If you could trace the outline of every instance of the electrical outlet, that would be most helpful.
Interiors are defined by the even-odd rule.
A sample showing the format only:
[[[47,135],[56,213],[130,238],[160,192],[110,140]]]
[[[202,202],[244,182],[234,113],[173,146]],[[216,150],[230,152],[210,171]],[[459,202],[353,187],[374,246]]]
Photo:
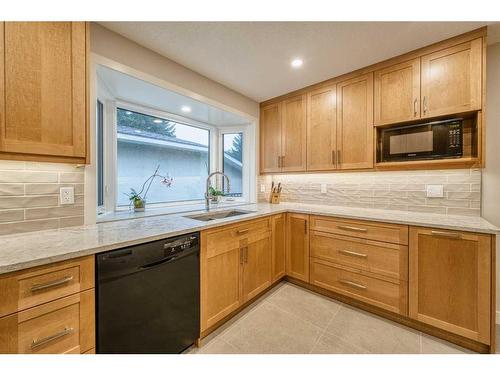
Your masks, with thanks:
[[[320,189],[322,194],[326,194],[327,192],[327,184],[323,184],[325,183],[321,184],[321,188]]]
[[[265,193],[266,188],[265,190],[265,184],[261,184],[260,187],[260,191],[261,193]]]
[[[60,190],[60,204],[63,205],[70,204],[74,204],[74,188],[72,187],[61,187]]]
[[[443,185],[427,185],[426,188],[426,196],[429,198],[441,198],[444,196],[444,192]]]

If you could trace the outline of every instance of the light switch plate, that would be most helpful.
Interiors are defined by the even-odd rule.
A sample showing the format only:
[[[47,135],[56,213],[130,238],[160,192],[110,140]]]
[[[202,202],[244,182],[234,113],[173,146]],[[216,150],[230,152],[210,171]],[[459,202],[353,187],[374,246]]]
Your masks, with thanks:
[[[72,187],[61,187],[60,190],[60,203],[61,205],[70,204],[74,204],[74,188]]]
[[[441,198],[444,196],[444,192],[443,185],[427,185],[426,190],[426,196],[429,198]]]
[[[265,184],[261,184],[260,187],[260,192],[263,193],[265,192]]]
[[[327,184],[323,184],[325,183],[321,184],[321,188],[320,189],[322,194],[326,194],[327,192]]]

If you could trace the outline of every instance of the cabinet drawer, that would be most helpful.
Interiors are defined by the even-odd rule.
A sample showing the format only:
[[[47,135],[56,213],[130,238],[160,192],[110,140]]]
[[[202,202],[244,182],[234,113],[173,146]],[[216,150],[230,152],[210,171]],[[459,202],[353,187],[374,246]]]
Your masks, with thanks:
[[[0,319],[0,353],[39,354],[54,354],[79,353],[89,350],[94,347],[95,336],[94,331],[94,289],[86,291],[56,300]]]
[[[362,270],[402,280],[407,280],[408,274],[408,247],[403,245],[379,242],[369,240],[337,235],[323,232],[312,231],[310,240],[311,256],[325,260],[353,267]]]
[[[257,241],[267,234],[271,229],[271,223],[270,218],[254,220],[239,224],[228,226],[214,230],[210,230],[206,232],[207,253],[208,257],[216,256],[222,252],[229,251],[244,246],[248,242]]]
[[[310,278],[311,284],[330,290],[378,307],[397,313],[407,315],[407,282],[398,280],[390,281],[364,275],[351,268],[317,259],[311,257]]]
[[[311,230],[344,235],[378,241],[407,245],[408,243],[408,226],[404,225],[391,224],[376,222],[334,218],[319,216],[311,216]]]
[[[0,294],[2,302],[0,305],[0,317],[35,306],[94,287],[94,256],[90,256],[69,261],[56,263],[50,265],[33,268],[0,277]]]

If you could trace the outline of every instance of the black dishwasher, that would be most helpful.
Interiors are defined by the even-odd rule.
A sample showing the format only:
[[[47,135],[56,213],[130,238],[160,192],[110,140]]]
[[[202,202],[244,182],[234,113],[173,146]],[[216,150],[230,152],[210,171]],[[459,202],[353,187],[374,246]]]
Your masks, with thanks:
[[[199,233],[195,233],[106,252],[96,255],[97,302],[96,311],[97,345],[97,353],[179,353],[191,345],[199,337],[200,301]]]

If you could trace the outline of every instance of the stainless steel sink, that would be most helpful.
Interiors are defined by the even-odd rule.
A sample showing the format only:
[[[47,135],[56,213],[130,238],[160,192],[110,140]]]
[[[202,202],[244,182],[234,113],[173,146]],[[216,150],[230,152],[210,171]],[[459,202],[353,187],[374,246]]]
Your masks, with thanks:
[[[191,215],[183,216],[185,217],[196,220],[203,221],[210,221],[220,219],[237,216],[238,216],[252,213],[256,211],[237,210],[233,209],[231,210],[219,211],[200,214]]]

